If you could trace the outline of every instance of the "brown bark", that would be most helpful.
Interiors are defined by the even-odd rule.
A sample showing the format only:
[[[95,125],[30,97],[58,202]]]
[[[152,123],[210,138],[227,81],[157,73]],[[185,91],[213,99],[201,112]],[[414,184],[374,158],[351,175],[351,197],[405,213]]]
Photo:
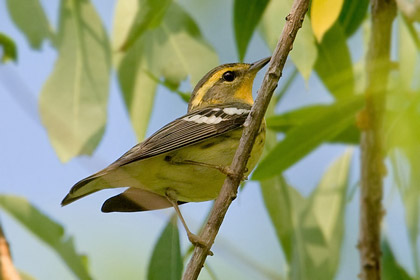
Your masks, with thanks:
[[[0,228],[0,279],[5,280],[19,280],[21,279],[19,274],[16,270],[14,266],[12,261],[8,243],[4,235],[1,226]]]
[[[221,225],[231,202],[236,198],[238,187],[242,179],[249,156],[258,131],[269,103],[280,77],[289,52],[292,48],[294,40],[298,30],[301,26],[309,5],[309,0],[295,0],[290,13],[286,18],[286,23],[270,62],[268,71],[266,73],[256,101],[246,122],[242,137],[231,166],[232,175],[227,176],[218,198],[216,200],[207,222],[199,237],[206,242],[206,246],[202,247],[195,247],[193,254],[183,277],[184,280],[197,279]]]
[[[394,0],[371,0],[371,20],[372,26],[366,63],[367,85],[365,93],[366,106],[359,116],[359,126],[362,130],[361,137],[361,182],[360,213],[359,248],[361,267],[360,278],[364,280],[374,280],[381,279],[381,251],[380,247],[381,231],[381,222],[384,211],[381,204],[383,193],[383,178],[386,173],[384,162],[383,139],[383,119],[388,81],[391,63],[390,56],[392,23],[396,13]]]

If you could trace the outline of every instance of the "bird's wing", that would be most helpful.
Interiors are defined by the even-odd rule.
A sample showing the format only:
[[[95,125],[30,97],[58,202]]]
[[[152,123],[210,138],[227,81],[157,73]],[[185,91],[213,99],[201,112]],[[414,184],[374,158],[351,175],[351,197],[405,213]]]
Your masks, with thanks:
[[[250,105],[239,103],[232,103],[223,105],[208,107],[191,112],[179,118],[168,124],[147,139],[143,142],[136,145],[108,167],[80,181],[73,186],[69,193],[62,201],[62,205],[66,205],[87,195],[106,187],[106,183],[99,180],[101,177],[118,168],[136,161],[166,153],[222,134],[235,129],[242,127],[251,109]]]
[[[135,146],[116,161],[109,168],[115,168],[121,166],[143,159],[169,152],[222,134],[241,127],[245,121],[250,111],[250,105],[237,103],[214,107],[209,107],[189,113],[179,118],[168,124],[147,139],[143,142]]]

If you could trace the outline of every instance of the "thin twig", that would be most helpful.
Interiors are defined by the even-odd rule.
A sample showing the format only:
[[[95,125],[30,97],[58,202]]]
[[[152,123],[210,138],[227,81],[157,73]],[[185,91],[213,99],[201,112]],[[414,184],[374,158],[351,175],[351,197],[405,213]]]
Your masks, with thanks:
[[[371,0],[372,25],[368,53],[366,59],[366,65],[367,85],[365,93],[366,106],[359,114],[359,126],[362,130],[361,137],[361,170],[360,215],[359,249],[361,266],[360,278],[364,280],[381,280],[381,256],[380,243],[381,231],[380,226],[384,211],[381,204],[383,193],[383,178],[386,172],[384,162],[383,139],[383,119],[388,80],[391,65],[390,56],[392,24],[396,14],[396,6],[394,0]]]
[[[19,274],[13,264],[13,263],[10,252],[9,245],[5,237],[2,229],[0,225],[0,279],[9,280],[19,280],[21,279]]]
[[[233,175],[227,176],[221,190],[220,194],[216,200],[209,218],[200,238],[205,241],[206,246],[201,247],[197,246],[194,250],[193,254],[184,274],[184,280],[197,279],[225,216],[228,209],[232,201],[236,198],[238,187],[241,182],[250,153],[257,134],[274,91],[281,76],[288,54],[292,48],[294,40],[298,30],[302,25],[306,13],[309,5],[309,0],[295,0],[290,13],[286,18],[286,22],[282,34],[270,61],[269,68],[265,76],[256,101],[245,123],[245,127],[237,150],[230,168]]]

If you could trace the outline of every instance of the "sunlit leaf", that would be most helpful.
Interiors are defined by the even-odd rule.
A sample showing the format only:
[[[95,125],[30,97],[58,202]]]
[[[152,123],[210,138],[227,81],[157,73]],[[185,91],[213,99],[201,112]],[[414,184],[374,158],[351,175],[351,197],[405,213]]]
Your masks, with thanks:
[[[306,17],[303,23],[302,27],[299,31],[297,35],[290,55],[297,68],[302,75],[305,80],[308,80],[313,69],[318,55],[318,51],[312,31],[309,17]]]
[[[326,87],[333,96],[337,98],[342,98],[354,94],[355,83],[354,78],[352,62],[349,49],[346,43],[346,38],[341,27],[337,23],[324,35],[322,42],[318,46],[318,56],[315,65],[315,69],[318,75]]]
[[[240,62],[244,59],[248,45],[251,39],[255,29],[269,1],[270,0],[234,0],[234,28],[237,48],[239,56]]]
[[[310,24],[310,20],[308,16],[306,16],[302,27],[299,31],[294,42],[292,51],[290,53],[291,58],[299,71],[306,80],[308,79],[313,69],[317,56],[318,51]],[[270,49],[274,50],[284,25],[285,21],[284,19],[290,11],[293,1],[289,0],[271,0],[268,5],[261,21],[261,32]]]
[[[20,271],[19,270],[19,275],[21,279],[22,280],[35,280],[37,279],[32,276],[24,272]]]
[[[288,112],[278,115],[267,117],[266,118],[267,127],[272,130],[279,132],[287,133],[292,129],[303,124],[311,119],[315,116],[324,112],[330,110],[330,105],[315,105],[301,108]],[[336,136],[326,141],[334,143],[339,143],[358,144],[360,137],[360,130],[357,128],[355,123],[350,125],[340,133],[336,135]]]
[[[418,183],[420,179],[420,175],[418,171],[420,167],[420,144],[415,147],[407,147],[400,149],[395,149],[391,154],[392,178],[394,178],[395,182],[404,203],[405,212],[405,220],[407,225],[411,250],[410,251],[413,260],[417,271],[420,269],[420,252],[416,249],[418,246],[418,238],[420,230],[420,188],[418,188]]]
[[[315,190],[311,195],[308,202],[308,206],[306,210],[307,215],[313,215],[317,221],[317,225],[323,236],[323,243],[312,242],[311,234],[313,234],[310,223],[305,234],[307,253],[314,267],[306,279],[312,278],[315,279],[333,279],[338,267],[340,258],[340,254],[344,231],[344,220],[346,196],[352,155],[352,151],[348,151],[332,164],[324,174],[319,184]]]
[[[103,135],[106,122],[109,80],[110,74],[110,50],[107,36],[100,19],[90,2],[86,0],[77,1],[67,0],[62,1],[60,16],[60,25],[57,43],[59,54],[52,73],[43,87],[40,98],[40,110],[43,123],[47,129],[50,140],[61,161],[65,162],[75,156],[83,154],[91,154],[98,144]]]
[[[139,140],[143,140],[153,106],[154,96],[159,79],[163,79],[165,83],[177,86],[189,76],[192,87],[210,69],[218,64],[217,56],[213,49],[205,42],[195,22],[178,4],[172,3],[167,9],[159,25],[144,32],[125,53],[119,53],[115,61],[118,71],[119,82],[124,96],[125,103],[129,111],[132,123]],[[118,1],[114,23],[114,47],[118,49],[136,16],[137,0]]]
[[[294,211],[291,204],[290,192],[296,192],[288,186],[282,175],[278,175],[266,180],[260,181],[261,190],[265,205],[275,230],[279,242],[282,248],[288,262],[290,263],[292,259],[294,232],[294,227],[293,223],[294,219],[293,215]],[[276,134],[271,131],[267,131],[266,136],[266,141],[264,149],[264,155],[270,152],[276,144]],[[271,102],[267,112],[267,116],[273,115],[274,111],[274,106]],[[300,194],[296,193],[297,197]]]
[[[409,31],[407,24],[403,19],[401,15],[398,18],[398,25],[399,29],[398,36],[399,36],[398,41],[399,65],[399,78],[402,86],[406,89],[413,89],[413,78],[417,79],[419,78],[414,76],[416,66],[416,62],[418,62],[419,55],[419,51],[416,46],[416,44],[412,37],[412,35]]]
[[[414,278],[409,275],[405,270],[397,261],[392,250],[388,240],[384,240],[382,243],[382,271],[383,279],[386,280],[396,280],[394,279],[403,280],[414,280]]]
[[[329,168],[318,186],[307,200],[293,188],[289,186],[280,175],[267,180],[261,181],[261,189],[266,207],[289,265],[289,279],[333,279],[339,263],[340,248],[342,243],[344,228],[345,199],[348,186],[348,181],[351,153],[347,152]],[[268,138],[268,145],[276,138]]]
[[[338,18],[340,14],[344,1],[345,0],[313,0],[311,4],[311,11],[310,9],[312,28],[315,36],[318,42],[321,42],[325,33],[332,27]]]
[[[177,224],[177,217],[175,214],[169,221],[159,238],[155,246],[148,268],[148,280],[177,280],[181,279],[183,267],[183,263],[180,248],[179,234]]]
[[[10,15],[14,22],[17,26],[25,35],[28,41],[32,48],[37,49],[41,47],[43,41],[47,39],[52,39],[53,34],[49,23],[47,17],[41,4],[38,0],[7,0],[7,5]]]
[[[363,100],[359,95],[345,100],[342,100],[331,106],[321,114],[316,115],[305,123],[294,128],[288,132],[285,138],[281,141],[271,150],[269,154],[265,156],[257,167],[253,174],[252,179],[259,180],[267,179],[280,173],[304,157],[321,144],[332,139],[355,122],[355,114],[363,106]]]
[[[159,1],[153,0],[140,0],[138,4],[140,8],[137,11],[134,21],[129,30],[127,37],[121,47],[121,50],[125,51],[133,45],[136,40],[144,34],[148,29],[153,28],[159,26],[168,8],[172,2],[172,0],[163,0]],[[130,8],[133,9],[133,7]]]
[[[87,267],[87,258],[77,253],[74,246],[73,238],[65,235],[64,229],[61,225],[54,221],[32,205],[24,198],[8,195],[0,195],[0,208],[5,211],[29,231],[51,248],[55,252],[59,255],[64,262],[79,279],[91,279]]]
[[[0,46],[1,62],[4,63],[8,62],[9,60],[16,61],[17,61],[17,50],[16,45],[12,39],[6,35],[2,33],[0,33]]]
[[[347,37],[351,36],[360,26],[366,16],[369,4],[369,0],[356,0],[358,1],[350,0],[345,0],[338,20],[344,31]]]

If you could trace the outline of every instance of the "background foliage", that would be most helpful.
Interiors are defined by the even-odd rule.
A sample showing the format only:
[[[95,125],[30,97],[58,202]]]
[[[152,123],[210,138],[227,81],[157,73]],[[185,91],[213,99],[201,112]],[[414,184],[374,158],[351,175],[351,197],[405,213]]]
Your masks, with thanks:
[[[190,252],[184,233],[179,233],[169,210],[127,216],[123,214],[109,215],[92,214],[109,192],[65,209],[58,208],[60,199],[74,182],[109,163],[123,152],[161,126],[185,111],[185,102],[195,84],[207,71],[221,63],[256,60],[269,55],[277,41],[293,1],[270,0],[264,1],[121,0],[111,3],[83,0],[41,1],[37,0],[1,0],[0,41],[2,62],[0,66],[1,106],[4,136],[0,205],[3,228],[10,243],[16,266],[39,279],[116,279],[179,279]],[[359,131],[356,125],[356,115],[363,107],[364,59],[370,26],[368,0],[312,0],[311,8],[297,37],[278,91],[267,116],[268,134],[265,154],[234,206],[216,242],[215,257],[209,260],[201,279],[249,278],[286,279],[355,279],[358,270],[357,233],[359,162]],[[419,140],[420,94],[419,25],[400,12],[393,28],[393,68],[386,107],[386,129],[385,136],[387,168],[383,246],[384,279],[420,279],[420,147]],[[204,220],[209,203],[185,206],[186,215],[198,221]],[[41,257],[22,252],[39,248]],[[44,245],[55,253],[62,263],[46,251]],[[37,238],[22,234],[24,228]],[[20,120],[25,113],[30,120]]]

